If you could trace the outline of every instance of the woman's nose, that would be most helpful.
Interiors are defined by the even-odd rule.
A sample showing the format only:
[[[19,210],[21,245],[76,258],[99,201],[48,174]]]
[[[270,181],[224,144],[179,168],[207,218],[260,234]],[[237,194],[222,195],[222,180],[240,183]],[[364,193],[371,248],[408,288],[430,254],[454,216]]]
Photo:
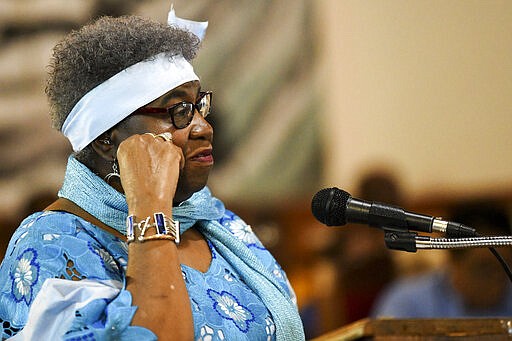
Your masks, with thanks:
[[[196,111],[194,115],[193,119],[191,123],[191,129],[190,133],[191,137],[198,138],[204,138],[210,140],[212,140],[213,134],[213,129],[209,122],[200,114]]]

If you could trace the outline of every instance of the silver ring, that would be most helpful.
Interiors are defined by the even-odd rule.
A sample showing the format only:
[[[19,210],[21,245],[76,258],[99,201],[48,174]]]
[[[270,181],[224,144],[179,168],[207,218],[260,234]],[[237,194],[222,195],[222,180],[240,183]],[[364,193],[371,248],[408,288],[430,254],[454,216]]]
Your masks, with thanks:
[[[153,137],[154,138],[156,138],[156,135],[152,133],[148,132],[149,133],[144,133],[144,135],[149,135]]]
[[[172,134],[169,132],[166,132],[156,135],[156,137],[160,137],[164,139],[166,141],[172,141]]]

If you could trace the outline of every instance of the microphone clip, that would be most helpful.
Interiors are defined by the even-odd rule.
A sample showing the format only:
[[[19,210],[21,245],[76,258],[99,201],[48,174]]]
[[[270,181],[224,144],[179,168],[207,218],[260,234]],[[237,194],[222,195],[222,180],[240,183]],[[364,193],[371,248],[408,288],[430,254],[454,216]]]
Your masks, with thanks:
[[[393,250],[405,251],[410,252],[417,252],[416,242],[418,237],[418,233],[402,229],[384,227],[386,228],[383,228],[384,232],[384,240],[387,248]]]

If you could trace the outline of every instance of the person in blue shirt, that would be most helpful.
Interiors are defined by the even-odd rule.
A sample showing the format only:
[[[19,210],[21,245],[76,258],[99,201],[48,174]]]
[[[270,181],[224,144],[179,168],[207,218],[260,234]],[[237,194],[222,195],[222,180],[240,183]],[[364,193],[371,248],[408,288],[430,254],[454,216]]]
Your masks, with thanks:
[[[469,249],[453,249],[447,250],[447,264],[441,269],[417,276],[400,279],[392,283],[379,298],[372,311],[372,317],[413,318],[452,318],[475,317],[495,317],[512,316],[512,287],[506,273],[492,253],[487,248],[473,248]],[[502,204],[488,200],[478,200],[469,202],[464,202],[454,207],[450,220],[458,222],[475,228],[479,234],[501,236],[510,235],[510,222],[507,210]],[[510,265],[512,258],[512,250],[508,247],[496,249]]]
[[[55,47],[46,92],[50,101],[52,124],[69,139],[74,151],[69,158],[64,181],[57,201],[45,210],[27,217],[13,235],[0,268],[0,317],[2,337],[17,340],[156,340],[304,340],[304,334],[293,291],[283,270],[261,243],[248,225],[211,194],[207,186],[208,177],[214,162],[212,148],[213,130],[207,119],[211,109],[212,93],[204,90],[191,64],[197,52],[207,24],[177,18],[171,8],[167,25],[136,16],[103,17],[69,34]]]

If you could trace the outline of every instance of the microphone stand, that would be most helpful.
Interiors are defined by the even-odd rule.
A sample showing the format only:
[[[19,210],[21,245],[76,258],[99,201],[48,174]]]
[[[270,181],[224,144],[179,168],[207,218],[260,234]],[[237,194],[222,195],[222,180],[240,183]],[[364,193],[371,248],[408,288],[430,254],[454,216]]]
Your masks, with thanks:
[[[415,232],[392,228],[383,228],[385,233],[385,240],[386,246],[390,249],[411,252],[415,252],[419,249],[452,249],[475,248],[488,248],[499,261],[511,282],[512,282],[512,272],[508,265],[494,247],[501,247],[512,246],[512,236],[494,236],[476,237],[454,238],[433,238],[426,236],[422,236]]]

